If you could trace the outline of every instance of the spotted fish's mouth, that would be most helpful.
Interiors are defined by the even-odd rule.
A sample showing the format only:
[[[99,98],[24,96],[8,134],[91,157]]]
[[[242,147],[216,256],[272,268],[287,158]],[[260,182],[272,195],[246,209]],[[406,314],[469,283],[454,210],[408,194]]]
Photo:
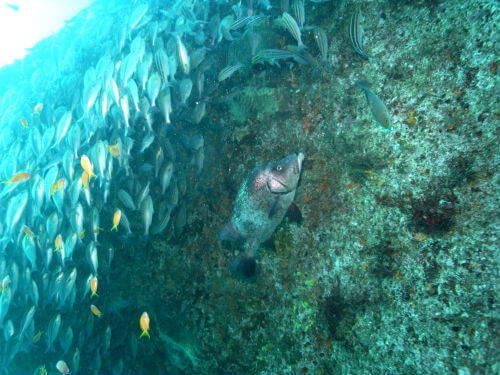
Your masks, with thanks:
[[[267,182],[267,186],[269,190],[272,194],[287,194],[293,190],[288,187],[285,183],[274,177],[272,177],[273,185],[277,185],[276,184],[276,183],[280,186],[281,186],[278,191],[275,186],[274,189],[271,185],[270,181]]]

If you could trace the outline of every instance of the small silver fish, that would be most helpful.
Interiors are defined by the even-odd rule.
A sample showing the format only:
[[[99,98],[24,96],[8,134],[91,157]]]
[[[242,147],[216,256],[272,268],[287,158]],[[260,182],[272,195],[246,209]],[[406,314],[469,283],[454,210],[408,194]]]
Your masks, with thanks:
[[[35,311],[35,306],[32,306],[27,312],[24,318],[21,330],[19,334],[19,339],[20,343],[23,337],[27,332],[29,327],[33,322],[34,315]]]
[[[100,219],[99,210],[94,206],[92,209],[91,223],[94,240],[97,244],[98,242],[98,236],[100,229],[101,231],[100,224]]]
[[[49,352],[53,350],[53,345],[56,338],[59,332],[59,331],[61,324],[61,315],[57,313],[49,323],[46,336],[47,344],[46,352]]]
[[[155,131],[153,129],[153,120],[152,115],[150,111],[151,107],[148,98],[144,96],[142,96],[139,101],[139,104],[140,112],[145,121],[149,131],[151,132]]]
[[[116,82],[113,78],[112,78],[108,80],[107,85],[107,90],[110,94],[115,104],[119,106],[119,100],[120,98],[118,86]]]
[[[200,97],[201,99],[204,89],[205,83],[205,79],[204,72],[200,70],[197,70],[196,74],[195,83],[197,90],[199,99]]]
[[[172,112],[172,108],[171,97],[170,88],[166,85],[160,92],[158,96],[158,100],[161,113],[162,112],[166,124],[170,124],[171,123],[170,119],[170,115]]]
[[[132,235],[132,232],[130,228],[130,224],[128,219],[124,212],[122,210],[122,213],[120,223],[119,225],[125,229],[126,233],[126,237],[128,237]]]
[[[156,98],[157,98],[160,91],[161,85],[161,75],[156,72],[154,72],[150,77],[148,80],[147,85],[147,93],[149,98],[151,102],[151,106],[154,107],[156,104]]]
[[[58,123],[56,133],[56,139],[54,145],[55,146],[57,146],[66,135],[67,133],[72,120],[72,112],[70,111],[66,111],[61,117]]]
[[[176,54],[174,55],[169,56],[169,70],[170,74],[169,77],[171,81],[174,81],[175,79],[175,74],[176,76],[178,66]]]
[[[122,61],[120,67],[119,74],[121,83],[123,87],[126,87],[128,81],[132,76],[136,70],[139,62],[139,53],[131,51]]]
[[[170,183],[173,173],[173,163],[169,160],[163,169],[162,169],[160,178],[161,186],[161,194],[164,195]]]
[[[144,235],[147,236],[149,235],[149,229],[151,225],[152,221],[153,213],[154,213],[153,202],[151,196],[148,194],[143,201],[141,205],[142,221],[143,221],[144,231]]]
[[[66,254],[66,258],[67,258],[71,259],[74,250],[79,238],[77,234],[75,233],[70,233],[72,234],[68,234],[68,235],[64,241],[64,245]]]
[[[364,91],[365,95],[374,117],[379,124],[386,129],[390,129],[390,116],[388,111],[385,105],[382,100],[369,89],[369,84],[365,81],[358,81],[354,84]]]
[[[122,111],[123,116],[125,123],[126,129],[130,128],[129,127],[129,122],[130,112],[129,108],[128,95],[125,93],[121,96],[120,101],[120,107]]]
[[[84,113],[85,117],[88,117],[90,111],[94,105],[99,94],[101,89],[101,84],[98,82],[91,84],[88,88],[84,88],[84,99],[83,97],[84,103],[83,101]]]
[[[134,105],[136,112],[140,112],[139,104],[139,100],[138,87],[136,83],[132,78],[128,82],[127,89],[128,93],[130,96]]]
[[[200,123],[204,116],[206,112],[206,101],[202,100],[203,101],[196,101],[195,106],[193,114],[193,122],[197,125]]]
[[[155,178],[157,178],[162,164],[164,160],[164,156],[163,149],[161,146],[159,146],[155,154]]]
[[[149,181],[143,189],[142,189],[137,198],[136,203],[136,207],[141,207],[141,205],[146,196],[149,194],[150,188],[150,183]]]
[[[134,211],[136,210],[136,207],[131,196],[124,190],[122,189],[121,188],[118,192],[118,197],[121,203],[128,209]]]
[[[80,360],[80,351],[78,347],[76,347],[72,357],[73,371],[74,373],[78,373]]]
[[[177,206],[179,199],[179,192],[176,180],[173,176],[167,189],[166,194],[166,198],[167,202],[171,208]]]
[[[188,78],[183,78],[179,84],[180,99],[181,103],[181,104],[185,105],[187,100],[190,96],[192,90],[193,84],[192,80]]]
[[[86,252],[87,260],[91,269],[92,269],[93,274],[96,275],[98,274],[98,255],[96,246],[94,242],[90,241],[87,247]]]
[[[164,49],[162,48],[156,51],[154,58],[156,67],[160,73],[164,83],[167,84],[168,82],[168,78],[170,73],[169,70],[168,56]]]
[[[4,328],[4,338],[6,342],[8,342],[15,332],[15,329],[13,324],[11,320],[9,320],[5,323]]]
[[[74,334],[72,329],[71,326],[67,326],[63,333],[59,338],[60,343],[63,350],[63,352],[65,355],[68,351],[73,341]]]
[[[177,48],[177,56],[179,64],[181,68],[185,75],[189,75],[190,71],[190,59],[186,48],[182,42],[179,36],[176,36]]]
[[[146,85],[148,78],[150,66],[150,65],[147,60],[146,62],[145,59],[138,65],[137,71],[137,75],[142,92],[146,90]]]
[[[14,229],[20,221],[23,215],[28,202],[29,196],[28,192],[26,190],[11,198],[8,205],[6,216],[6,226],[4,228],[8,234],[13,235],[14,233]],[[7,233],[4,234],[7,236]]]
[[[143,153],[153,142],[155,138],[155,137],[154,133],[148,133],[143,137],[141,145],[140,153]]]
[[[110,103],[108,93],[105,91],[107,90],[103,90],[101,94],[101,98],[99,103],[100,107],[100,112],[103,120],[105,120],[108,112],[109,110],[109,105]]]
[[[129,30],[133,30],[138,27],[138,26],[147,12],[149,8],[149,4],[146,2],[139,4],[133,11],[129,19],[128,26]]]
[[[159,221],[153,226],[151,230],[152,234],[160,234],[164,231],[168,224],[170,220],[171,210],[168,206],[168,205],[164,204],[166,202],[162,202],[165,208],[162,210],[160,205],[160,212],[158,213],[158,217]]]
[[[37,270],[36,258],[37,254],[35,242],[32,237],[25,235],[23,238],[22,243],[22,247],[25,255],[31,264],[33,270]]]
[[[49,241],[52,242],[55,238],[57,230],[58,232],[59,226],[59,218],[57,214],[58,213],[54,211],[51,215],[49,215],[46,221],[46,231],[49,237]],[[74,214],[71,218],[72,219],[73,219]],[[74,220],[69,220],[72,222]]]

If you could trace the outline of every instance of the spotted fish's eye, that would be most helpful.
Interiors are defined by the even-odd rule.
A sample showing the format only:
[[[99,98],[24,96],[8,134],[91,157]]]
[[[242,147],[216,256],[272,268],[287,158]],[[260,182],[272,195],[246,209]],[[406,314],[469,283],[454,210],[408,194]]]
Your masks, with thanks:
[[[276,168],[276,169],[278,172],[282,170],[282,166],[281,165],[277,165]]]

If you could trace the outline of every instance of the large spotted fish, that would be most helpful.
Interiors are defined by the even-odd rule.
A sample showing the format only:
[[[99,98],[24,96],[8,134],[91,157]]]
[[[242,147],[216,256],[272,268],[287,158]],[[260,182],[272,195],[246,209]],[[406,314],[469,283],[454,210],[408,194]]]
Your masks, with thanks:
[[[236,199],[232,217],[228,224],[220,231],[219,238],[223,240],[244,242],[244,250],[230,265],[231,270],[245,277],[251,277],[255,274],[256,268],[255,256],[260,244],[270,238],[282,220],[293,201],[300,176],[304,154],[291,154],[279,161],[266,163],[257,167],[249,174],[240,187]]]

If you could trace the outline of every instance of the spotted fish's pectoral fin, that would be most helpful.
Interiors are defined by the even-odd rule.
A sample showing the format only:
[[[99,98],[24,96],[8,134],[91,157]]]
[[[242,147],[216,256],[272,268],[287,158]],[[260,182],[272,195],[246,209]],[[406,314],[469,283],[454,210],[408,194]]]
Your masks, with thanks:
[[[290,221],[291,222],[298,224],[302,224],[302,214],[298,206],[293,202],[292,202],[287,211],[286,216]]]
[[[229,221],[223,229],[219,232],[218,237],[220,240],[233,242],[235,241],[239,241],[243,239],[243,237],[232,221]]]
[[[276,195],[272,203],[268,216],[270,218],[276,213],[278,209],[279,198],[280,197]]]

